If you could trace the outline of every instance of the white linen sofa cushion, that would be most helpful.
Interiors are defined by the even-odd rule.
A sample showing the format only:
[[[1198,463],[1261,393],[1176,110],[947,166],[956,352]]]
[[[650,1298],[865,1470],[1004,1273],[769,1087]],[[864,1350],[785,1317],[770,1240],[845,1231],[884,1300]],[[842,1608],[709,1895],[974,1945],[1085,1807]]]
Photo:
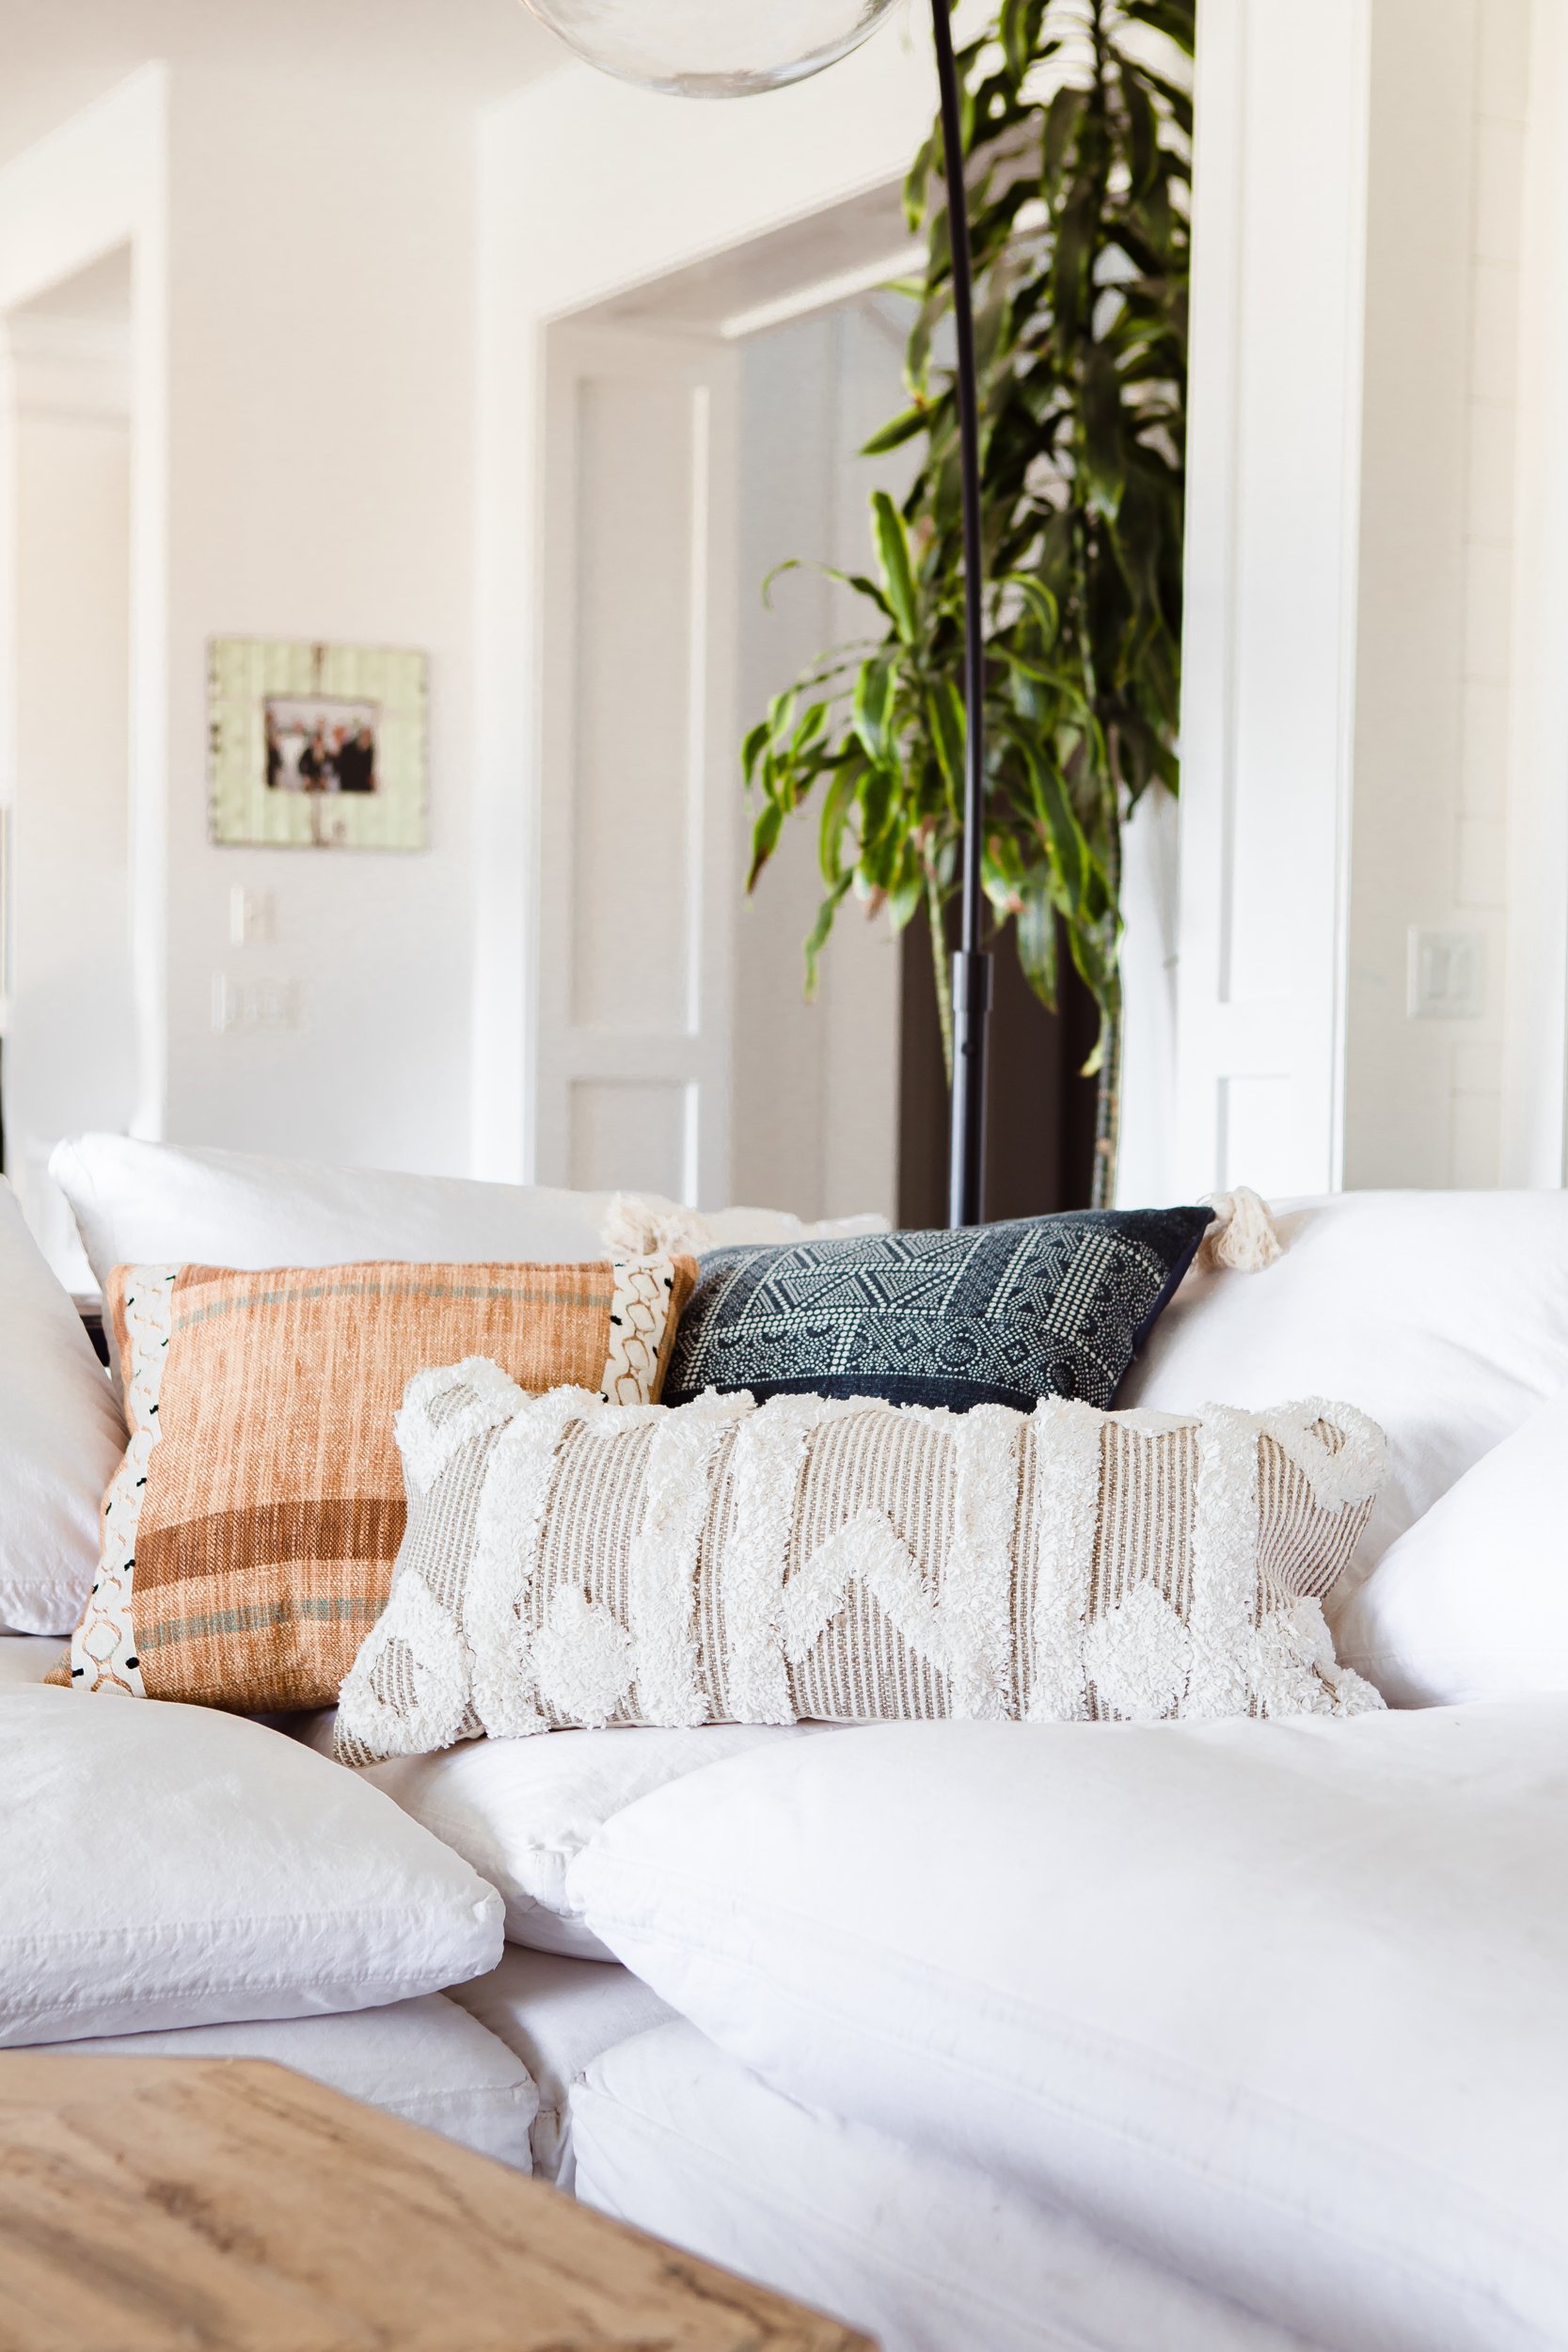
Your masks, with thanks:
[[[593,2061],[572,2095],[576,2190],[584,2202],[862,2328],[887,2352],[1311,2352],[1305,2339],[1217,2298],[1087,2226],[1059,2206],[1025,2198],[951,2156],[940,2137],[913,2145],[782,2097],[682,2022],[622,2042]]]
[[[147,1142],[115,1135],[87,1134],[57,1145],[48,1172],[68,1200],[94,1276],[102,1288],[115,1264],[199,1263],[237,1269],[338,1264],[358,1261],[574,1262],[624,1251],[627,1232],[679,1232],[695,1250],[733,1242],[762,1243],[886,1229],[886,1218],[870,1215],[807,1226],[788,1213],[737,1206],[702,1216],[660,1197],[617,1195],[356,1168]]]
[[[0,1629],[53,1635],[68,1632],[92,1581],[97,1561],[99,1507],[126,1438],[114,1395],[73,1306],[32,1240],[9,1185],[0,1181]]]
[[[522,2171],[531,2170],[531,2136],[539,2103],[538,2091],[519,2056],[453,2002],[437,1994],[349,2014],[205,2026],[45,2044],[35,2054],[163,2058],[225,2058],[272,2060]]]
[[[1371,1564],[1472,1465],[1568,1382],[1568,1192],[1386,1192],[1355,1193],[1277,1204],[1275,1217],[1286,1252],[1259,1274],[1190,1273],[1117,1392],[1117,1406],[1188,1411],[1209,1402],[1259,1408],[1280,1396],[1314,1392],[1351,1400],[1386,1433],[1391,1467],[1356,1558],[1325,1606],[1332,1626]]]
[[[801,1738],[824,1726],[772,1727],[720,1725],[673,1730],[637,1728],[559,1731],[546,1738],[470,1741],[434,1755],[395,1758],[357,1770],[356,1777],[382,1793],[463,1858],[503,1897],[506,1937],[513,1943],[548,1953],[604,1962],[612,1957],[586,1926],[567,1879],[570,1866],[583,1847],[613,1814],[673,1779],[768,1745]],[[299,1736],[325,1757],[334,1754],[335,1708],[293,1721]]]
[[[1534,2352],[1560,2344],[1568,2297],[1568,1700],[1351,1718],[1088,1726],[974,1724],[878,1727],[731,1763],[655,1794],[611,1820],[574,1867],[573,1885],[601,1940],[707,2036],[789,2097],[945,2150],[1338,2352]]]
[[[373,1789],[257,1722],[182,1705],[81,1704],[62,1690],[14,1688],[0,1693],[0,2046],[187,2026],[360,2010],[445,1988],[495,1966],[502,1943],[501,1899],[460,1859]]]
[[[517,2058],[537,2089],[538,2107],[530,2133],[534,2173],[559,2186],[572,2188],[575,2173],[572,2134],[572,2103],[578,2082],[589,2065],[606,2051],[671,2019],[672,2012],[659,1996],[624,1967],[533,1951],[509,1945],[495,1971],[454,1989],[451,1997]]]
[[[239,1270],[336,1264],[374,1260],[421,1262],[578,1262],[605,1254],[599,1232],[610,1196],[354,1168],[138,1141],[119,1135],[87,1134],[56,1145],[48,1170],[71,1208],[87,1256],[101,1288],[117,1263],[198,1263]]]
[[[1397,1707],[1421,1707],[1568,1690],[1568,1391],[1564,1391],[1480,1460],[1387,1551],[1350,1601],[1340,1619],[1341,1653]]]
[[[50,1670],[57,1664],[63,1655],[60,1638],[20,1635],[0,1635],[0,1692],[10,1688],[42,1685]]]

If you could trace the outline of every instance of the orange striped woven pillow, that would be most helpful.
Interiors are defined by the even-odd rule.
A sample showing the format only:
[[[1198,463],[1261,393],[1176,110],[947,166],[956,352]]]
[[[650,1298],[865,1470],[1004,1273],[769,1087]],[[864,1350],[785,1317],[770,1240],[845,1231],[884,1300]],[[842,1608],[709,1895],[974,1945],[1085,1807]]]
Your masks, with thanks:
[[[407,1383],[420,1370],[469,1357],[490,1358],[529,1391],[575,1384],[626,1405],[657,1401],[678,1316],[696,1279],[693,1260],[657,1256],[574,1264],[372,1264],[243,1273],[197,1265],[118,1267],[107,1298],[119,1356],[131,1441],[103,1502],[100,1568],[70,1650],[51,1678],[85,1692],[111,1691],[261,1712],[328,1705],[387,1597],[406,1514],[393,1422]]]

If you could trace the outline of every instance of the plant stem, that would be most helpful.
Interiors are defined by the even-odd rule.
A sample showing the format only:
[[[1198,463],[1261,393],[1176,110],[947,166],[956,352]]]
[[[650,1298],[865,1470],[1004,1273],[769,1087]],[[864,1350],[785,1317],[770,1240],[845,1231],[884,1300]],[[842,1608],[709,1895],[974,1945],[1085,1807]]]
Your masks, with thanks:
[[[1104,1014],[1103,1052],[1097,1082],[1096,1131],[1090,1206],[1101,1210],[1115,1204],[1118,1155],[1123,1015],[1118,989],[1116,1012]],[[1106,849],[1108,875],[1113,906],[1120,907],[1122,868],[1119,811],[1115,812]]]
[[[1122,1016],[1119,1010],[1108,1018],[1103,1055],[1098,1079],[1095,1148],[1091,1200],[1092,1208],[1102,1209],[1114,1206],[1119,1143],[1120,1079],[1122,1034]]]
[[[946,1083],[951,1093],[954,1072],[954,1033],[950,963],[946,945],[942,896],[934,867],[927,866],[926,881],[926,903]]]

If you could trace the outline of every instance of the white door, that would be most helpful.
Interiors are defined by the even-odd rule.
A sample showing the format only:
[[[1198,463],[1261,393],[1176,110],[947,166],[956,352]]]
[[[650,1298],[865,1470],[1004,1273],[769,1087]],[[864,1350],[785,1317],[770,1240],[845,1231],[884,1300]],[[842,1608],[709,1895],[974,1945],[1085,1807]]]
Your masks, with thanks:
[[[694,1204],[721,1204],[728,1194],[730,1009],[739,776],[735,695],[736,359],[721,342],[621,327],[564,326],[548,335],[543,691],[534,1111],[538,1180],[580,1187],[652,1189]]]

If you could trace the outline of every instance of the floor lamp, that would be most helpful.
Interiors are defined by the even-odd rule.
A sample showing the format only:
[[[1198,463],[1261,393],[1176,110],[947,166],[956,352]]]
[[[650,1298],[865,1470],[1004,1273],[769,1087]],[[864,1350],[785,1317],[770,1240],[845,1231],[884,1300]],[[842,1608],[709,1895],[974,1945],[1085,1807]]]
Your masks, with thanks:
[[[949,0],[932,0],[951,243],[964,545],[966,756],[961,859],[961,945],[952,958],[953,1065],[949,1175],[949,1226],[977,1225],[983,1217],[986,1060],[991,958],[979,947],[985,797],[983,577],[977,381],[974,356],[970,246],[958,80],[953,48]],[[525,4],[586,61],[614,76],[660,92],[691,97],[739,97],[780,87],[819,72],[858,47],[891,9],[895,0],[525,0]]]

